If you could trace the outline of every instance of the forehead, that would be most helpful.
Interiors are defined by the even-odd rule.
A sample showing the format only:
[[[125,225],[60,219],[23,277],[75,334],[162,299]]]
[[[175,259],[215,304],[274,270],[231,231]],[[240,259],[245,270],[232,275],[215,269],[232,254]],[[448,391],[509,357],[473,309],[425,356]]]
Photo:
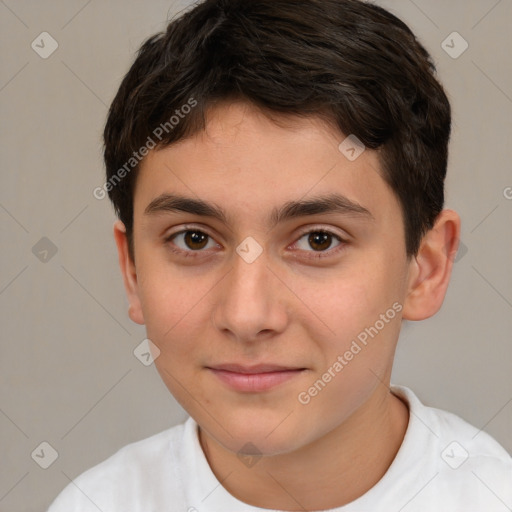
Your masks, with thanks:
[[[266,221],[275,220],[278,213],[276,209],[290,202],[331,194],[341,195],[372,214],[397,206],[394,194],[381,177],[378,152],[366,149],[356,160],[351,160],[338,148],[347,136],[321,118],[272,114],[272,119],[256,107],[245,103],[223,103],[208,112],[205,129],[188,138],[156,151],[152,150],[142,163],[139,171],[135,193],[135,215],[145,215],[150,204],[164,194],[173,194],[213,203],[234,222],[250,216],[266,217]]]

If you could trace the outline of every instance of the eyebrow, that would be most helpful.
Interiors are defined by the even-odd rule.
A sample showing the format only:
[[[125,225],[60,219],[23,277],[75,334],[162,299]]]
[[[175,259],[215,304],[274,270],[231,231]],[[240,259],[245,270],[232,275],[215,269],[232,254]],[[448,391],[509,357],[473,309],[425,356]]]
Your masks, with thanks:
[[[370,219],[375,219],[368,209],[340,194],[330,194],[330,195],[313,198],[307,200],[289,201],[279,208],[274,208],[269,217],[269,224],[271,228],[282,222],[296,218],[321,214],[329,214],[333,213]],[[144,211],[144,215],[153,215],[168,212],[182,212],[216,219],[229,226],[229,217],[221,207],[213,203],[202,200],[174,194],[165,193],[151,201]]]

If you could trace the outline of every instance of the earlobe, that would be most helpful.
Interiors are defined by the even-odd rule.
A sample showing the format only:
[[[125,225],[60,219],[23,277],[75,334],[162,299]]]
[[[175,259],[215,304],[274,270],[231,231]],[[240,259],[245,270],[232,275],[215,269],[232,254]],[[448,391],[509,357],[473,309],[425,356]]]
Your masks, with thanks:
[[[457,213],[451,210],[443,210],[438,216],[432,229],[427,232],[423,238],[417,255],[411,259],[409,270],[407,295],[404,304],[403,318],[410,320],[422,320],[433,316],[440,308],[444,300],[449,282],[456,253],[458,248],[460,236],[460,219]]]
[[[136,268],[129,251],[125,225],[120,221],[114,222],[114,236],[118,252],[118,259],[128,300],[129,302],[129,318],[137,324],[144,325],[144,319],[139,294],[137,275]]]

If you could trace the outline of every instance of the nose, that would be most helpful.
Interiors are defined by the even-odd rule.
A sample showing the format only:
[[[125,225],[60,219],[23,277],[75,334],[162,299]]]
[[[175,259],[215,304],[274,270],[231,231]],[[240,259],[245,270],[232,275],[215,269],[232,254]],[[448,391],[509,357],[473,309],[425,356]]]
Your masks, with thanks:
[[[284,331],[289,320],[287,304],[286,287],[276,275],[278,271],[271,269],[269,260],[264,252],[252,263],[247,262],[237,254],[234,259],[234,266],[220,284],[211,317],[214,325],[218,330],[240,342],[253,342],[271,338]]]

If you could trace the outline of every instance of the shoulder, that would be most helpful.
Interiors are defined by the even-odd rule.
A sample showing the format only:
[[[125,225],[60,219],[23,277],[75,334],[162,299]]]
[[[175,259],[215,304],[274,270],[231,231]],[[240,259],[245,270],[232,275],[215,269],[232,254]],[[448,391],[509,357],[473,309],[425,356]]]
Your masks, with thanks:
[[[139,502],[147,502],[147,495],[151,491],[152,499],[159,500],[158,492],[166,492],[166,499],[180,491],[174,486],[185,456],[184,450],[186,437],[194,426],[190,418],[186,422],[144,439],[127,445],[99,464],[86,471],[68,484],[51,505],[47,512],[62,512],[72,510],[76,512],[85,512],[101,510],[115,511],[120,510],[126,511],[136,509]],[[156,479],[163,479],[169,483],[164,490],[155,489]]]
[[[477,428],[455,414],[444,410],[423,405],[411,390],[402,386],[393,386],[391,391],[408,403],[410,411],[410,423],[408,445],[410,454],[414,451],[423,469],[427,468],[432,482],[425,489],[424,495],[430,495],[433,502],[441,500],[445,507],[449,503],[454,506],[483,507],[488,511],[505,510],[512,505],[512,457],[495,439],[481,429]]]
[[[427,428],[431,430],[431,434],[438,439],[439,447],[448,448],[448,456],[465,458],[470,457],[487,458],[510,463],[512,459],[509,453],[492,437],[483,430],[472,425],[454,413],[441,409],[424,405],[410,389],[403,386],[393,386],[393,392],[406,399],[413,414]],[[442,443],[448,443],[445,447]]]

